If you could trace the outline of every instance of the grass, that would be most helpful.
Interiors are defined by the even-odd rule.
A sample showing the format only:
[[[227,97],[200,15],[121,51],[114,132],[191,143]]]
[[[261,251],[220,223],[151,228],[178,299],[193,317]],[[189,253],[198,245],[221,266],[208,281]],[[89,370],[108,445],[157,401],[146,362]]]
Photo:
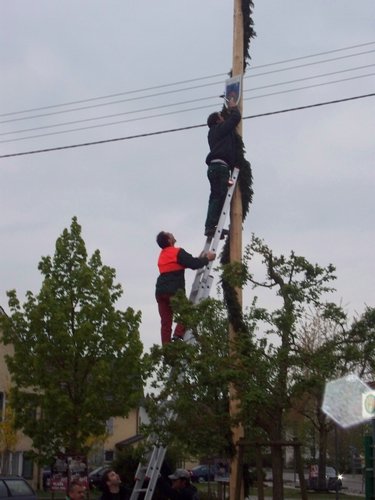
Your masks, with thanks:
[[[195,483],[200,493],[201,500],[218,499],[218,488],[216,483],[210,483],[209,487],[207,483],[199,484]],[[320,492],[308,491],[308,500],[336,500],[336,493],[332,491],[328,492]],[[299,488],[285,487],[284,490],[284,496],[286,500],[293,499],[301,499],[301,494]],[[339,500],[358,500],[365,497],[363,496],[346,493],[345,490],[339,492]],[[264,486],[264,494],[266,498],[272,498],[272,488],[268,486]],[[254,487],[250,489],[250,494],[251,498],[257,498],[257,489]],[[226,492],[228,495],[228,490],[226,487]]]
[[[41,491],[36,491],[36,495],[38,500],[65,500],[66,496],[65,492],[60,491],[58,492],[45,491],[39,490]],[[91,490],[90,489],[89,494],[87,497],[88,500],[99,500],[101,495],[101,492],[97,490]]]
[[[315,500],[336,500],[336,492],[332,491],[328,492],[322,492],[308,491],[308,499]],[[284,488],[284,495],[286,499],[301,499],[301,494],[299,488]],[[338,496],[340,500],[359,500],[360,498],[364,498],[363,496],[350,494],[344,491],[340,491]],[[265,491],[265,496],[272,496],[272,488],[266,486]],[[257,494],[256,490],[252,488],[251,494],[256,496]]]
[[[218,497],[218,488],[217,483],[212,482],[210,483],[194,483],[200,493],[202,500],[217,499]],[[336,500],[335,492],[318,492],[308,491],[308,500]],[[50,491],[37,491],[37,498],[41,500],[65,500],[65,494],[62,492],[55,492],[53,496]],[[288,487],[284,487],[284,493],[285,499],[301,499],[300,491],[298,488]],[[358,500],[365,497],[363,496],[350,494],[345,492],[345,490],[339,492],[339,500]],[[88,496],[88,500],[99,500],[101,492],[93,489]],[[272,498],[272,488],[267,485],[264,489],[264,493],[265,497]],[[257,492],[256,488],[251,488],[250,493],[252,498],[257,498]],[[228,493],[228,488],[226,488],[226,493]]]

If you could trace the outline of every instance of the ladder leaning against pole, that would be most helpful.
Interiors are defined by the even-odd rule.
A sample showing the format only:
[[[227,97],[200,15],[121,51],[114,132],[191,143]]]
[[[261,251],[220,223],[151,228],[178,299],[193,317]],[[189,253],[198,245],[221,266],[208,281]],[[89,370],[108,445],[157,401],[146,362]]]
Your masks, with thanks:
[[[135,477],[135,483],[129,500],[138,500],[140,494],[143,494],[143,500],[152,500],[156,485],[165,456],[167,448],[160,444],[154,444],[146,459],[145,463],[140,462],[137,469]],[[207,237],[204,247],[203,252],[211,251],[217,253],[218,246],[221,239],[222,233],[230,207],[231,202],[238,178],[239,168],[234,168],[231,178],[231,181],[214,236],[214,237]],[[189,299],[193,304],[197,304],[202,300],[209,297],[213,279],[211,271],[213,261],[211,261],[204,268],[197,270],[190,294]],[[187,330],[184,336],[184,341],[190,343],[195,343],[195,338],[191,330]]]
[[[140,494],[144,492],[143,500],[151,500],[154,493],[156,485],[165,456],[167,448],[161,445],[155,444],[150,452],[147,464],[139,463],[135,476],[135,482],[130,500],[137,500]]]
[[[212,251],[217,253],[219,243],[222,238],[222,234],[228,213],[230,212],[230,207],[231,203],[238,178],[239,170],[236,166],[233,171],[231,179],[231,184],[229,187],[215,233],[213,238],[208,237],[204,246],[203,252]],[[189,299],[194,305],[200,302],[200,301],[209,297],[213,281],[213,277],[211,272],[213,261],[210,261],[206,267],[196,270],[196,275],[192,285],[192,287]],[[191,330],[187,330],[184,336],[184,341],[191,343],[195,342],[194,336]]]

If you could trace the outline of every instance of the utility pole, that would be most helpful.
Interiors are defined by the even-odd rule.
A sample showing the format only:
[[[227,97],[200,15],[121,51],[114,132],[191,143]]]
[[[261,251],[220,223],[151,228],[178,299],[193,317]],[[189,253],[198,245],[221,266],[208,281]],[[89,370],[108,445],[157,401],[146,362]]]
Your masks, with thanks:
[[[243,217],[241,193],[239,182],[237,184],[231,206],[230,221],[230,262],[242,262],[242,221]],[[235,77],[243,74],[244,64],[244,38],[243,17],[241,0],[234,0],[233,46],[233,53],[232,76]],[[233,444],[235,445],[236,453],[231,462],[229,490],[229,498],[232,500],[239,500],[243,498],[242,464],[240,457],[238,444],[244,436],[244,430],[241,423],[232,428],[233,440]],[[232,384],[229,388],[230,404],[229,412],[232,418],[238,413],[238,399],[235,388]],[[236,357],[236,350],[234,345],[237,333],[234,329],[232,323],[229,326],[229,337],[230,351],[232,356]],[[242,309],[242,290],[238,288],[236,290],[238,301]],[[237,132],[242,136],[242,120],[237,128]],[[242,84],[239,105],[240,110],[242,114]]]

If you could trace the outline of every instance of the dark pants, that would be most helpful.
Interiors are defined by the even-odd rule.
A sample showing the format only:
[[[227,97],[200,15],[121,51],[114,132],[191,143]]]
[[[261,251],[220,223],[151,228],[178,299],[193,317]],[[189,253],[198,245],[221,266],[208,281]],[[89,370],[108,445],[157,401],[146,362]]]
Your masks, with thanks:
[[[211,190],[209,198],[207,216],[205,224],[205,230],[212,230],[217,226],[227,193],[228,189],[228,182],[230,175],[229,167],[221,163],[211,163],[208,167],[207,174],[210,184]]]
[[[156,299],[158,304],[158,308],[161,320],[161,341],[163,345],[170,342],[172,333],[173,312],[170,301],[172,294],[156,294]],[[185,332],[185,328],[182,324],[177,324],[175,328],[174,335],[178,337],[183,337]]]

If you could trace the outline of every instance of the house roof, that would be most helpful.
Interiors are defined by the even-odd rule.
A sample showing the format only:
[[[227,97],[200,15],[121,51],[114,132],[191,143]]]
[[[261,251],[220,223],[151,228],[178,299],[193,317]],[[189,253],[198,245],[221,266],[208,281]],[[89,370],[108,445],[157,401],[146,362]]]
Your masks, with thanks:
[[[140,434],[137,434],[133,436],[124,440],[117,442],[115,446],[120,449],[126,447],[126,446],[130,446],[144,439],[144,436]]]

